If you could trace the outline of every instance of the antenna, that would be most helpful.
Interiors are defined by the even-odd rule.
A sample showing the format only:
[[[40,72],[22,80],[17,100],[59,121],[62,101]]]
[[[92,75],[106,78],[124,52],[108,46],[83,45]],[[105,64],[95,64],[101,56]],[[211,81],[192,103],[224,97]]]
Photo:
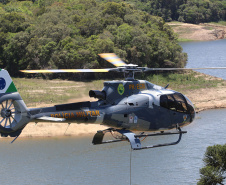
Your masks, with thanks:
[[[66,133],[71,123],[68,123],[68,125],[65,131],[64,135],[66,135]]]

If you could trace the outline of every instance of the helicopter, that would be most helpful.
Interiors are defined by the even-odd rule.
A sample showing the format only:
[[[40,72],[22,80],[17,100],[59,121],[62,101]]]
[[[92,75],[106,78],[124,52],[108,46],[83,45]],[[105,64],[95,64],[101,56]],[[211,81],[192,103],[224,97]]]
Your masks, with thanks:
[[[184,68],[157,68],[139,67],[133,64],[127,64],[123,61],[115,53],[103,53],[98,55],[115,66],[115,68],[99,69],[58,69],[36,70],[21,70],[21,72],[28,73],[54,73],[77,72],[109,72],[114,71],[124,73],[125,80],[113,81],[105,81],[104,86],[102,90],[89,90],[89,96],[98,99],[93,102],[88,101],[56,105],[50,107],[36,108],[28,108],[21,97],[14,84],[7,70],[0,69],[0,102],[1,106],[0,117],[0,132],[2,137],[15,137],[14,142],[19,136],[26,125],[30,122],[43,122],[78,123],[100,124],[108,126],[108,129],[99,131],[94,135],[92,143],[96,145],[124,141],[129,141],[133,150],[140,150],[178,144],[186,131],[182,131],[181,127],[191,123],[195,117],[195,108],[191,101],[184,95],[176,91],[167,89],[168,85],[164,87],[156,85],[144,80],[136,80],[134,77],[135,73],[161,70],[183,70]],[[140,138],[143,138],[162,135],[175,135],[179,135],[178,140],[174,142],[146,146],[142,146]],[[111,133],[114,139],[105,141],[103,140],[105,133]],[[214,69],[212,68],[186,68],[186,69]],[[159,131],[145,134],[144,131]],[[142,131],[138,135],[132,131]],[[176,131],[164,131],[176,128]],[[221,69],[225,67],[219,67],[216,69]]]

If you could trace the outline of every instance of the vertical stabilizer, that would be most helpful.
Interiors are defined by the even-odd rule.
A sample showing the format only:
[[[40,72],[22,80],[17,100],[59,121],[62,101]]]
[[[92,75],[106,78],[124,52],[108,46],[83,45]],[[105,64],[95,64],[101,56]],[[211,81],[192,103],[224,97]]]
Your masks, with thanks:
[[[1,69],[0,70],[0,94],[5,93],[10,93],[17,92],[17,90],[7,70]]]

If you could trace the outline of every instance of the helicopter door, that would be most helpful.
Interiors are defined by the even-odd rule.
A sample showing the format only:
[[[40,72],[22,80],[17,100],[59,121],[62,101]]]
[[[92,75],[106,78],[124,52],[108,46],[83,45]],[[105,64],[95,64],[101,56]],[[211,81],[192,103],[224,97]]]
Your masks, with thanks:
[[[169,112],[171,119],[171,123],[174,127],[175,126],[179,123],[181,122],[181,113],[175,111],[171,111]]]
[[[155,105],[154,110],[156,110],[156,118],[157,116],[156,121],[157,119],[155,129],[168,128],[168,125],[172,125],[172,118],[175,116],[171,114],[173,113],[168,109],[167,109],[160,107],[159,108],[156,106]]]
[[[128,118],[128,122],[131,128],[135,129],[140,127],[140,124],[144,125],[145,124],[148,130],[149,126],[148,121],[144,121],[144,120],[148,120],[146,118],[147,115],[149,118],[149,115],[147,111],[149,104],[149,97],[141,95],[136,95],[138,94],[130,96],[127,98],[127,102]],[[146,122],[144,123],[142,122]]]
[[[111,119],[117,120],[118,121],[116,126],[117,127],[121,127],[128,128],[128,112],[127,103],[127,99],[129,98],[126,97],[122,98],[118,103],[117,101],[115,105],[113,105],[113,109],[111,117]]]

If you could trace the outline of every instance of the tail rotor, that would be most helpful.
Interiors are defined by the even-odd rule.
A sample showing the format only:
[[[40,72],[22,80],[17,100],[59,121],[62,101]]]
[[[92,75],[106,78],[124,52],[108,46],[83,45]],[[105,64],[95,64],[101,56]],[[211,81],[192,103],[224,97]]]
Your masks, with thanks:
[[[16,100],[11,99],[7,99],[3,101],[2,101],[0,105],[1,112],[0,113],[0,127],[3,127],[5,129],[12,129],[19,123],[20,117],[21,111],[20,113],[20,108],[17,103]]]
[[[1,136],[5,137],[9,136],[13,137],[18,136],[21,132],[22,130],[29,121],[28,111],[26,106],[19,93],[18,93],[16,88],[10,76],[7,71],[2,69],[1,71],[0,69],[0,130]]]

